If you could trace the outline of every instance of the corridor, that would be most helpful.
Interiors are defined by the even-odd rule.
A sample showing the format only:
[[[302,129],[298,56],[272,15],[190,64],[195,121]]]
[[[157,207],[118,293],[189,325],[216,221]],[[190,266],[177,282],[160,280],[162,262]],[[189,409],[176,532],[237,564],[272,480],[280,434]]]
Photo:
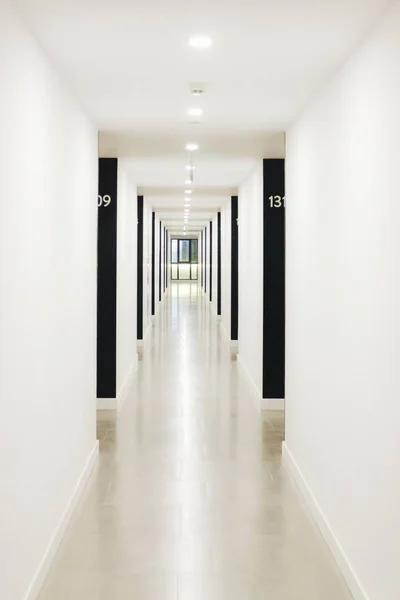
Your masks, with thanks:
[[[136,378],[117,421],[109,416],[99,420],[100,460],[83,499],[72,521],[40,596],[41,600],[349,600],[351,596],[325,544],[309,516],[297,490],[281,461],[281,445],[284,435],[283,413],[267,412],[260,415],[219,323],[212,314],[208,304],[196,283],[181,283],[170,286],[145,348]]]

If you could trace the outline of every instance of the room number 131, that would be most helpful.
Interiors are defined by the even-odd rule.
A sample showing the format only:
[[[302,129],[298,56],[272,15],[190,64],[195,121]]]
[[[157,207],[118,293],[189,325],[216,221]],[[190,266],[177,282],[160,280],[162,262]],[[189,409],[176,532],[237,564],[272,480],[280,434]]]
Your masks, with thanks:
[[[278,195],[274,195],[276,196],[271,196],[269,197],[270,205],[271,208],[276,208],[285,207],[285,196],[282,197]]]

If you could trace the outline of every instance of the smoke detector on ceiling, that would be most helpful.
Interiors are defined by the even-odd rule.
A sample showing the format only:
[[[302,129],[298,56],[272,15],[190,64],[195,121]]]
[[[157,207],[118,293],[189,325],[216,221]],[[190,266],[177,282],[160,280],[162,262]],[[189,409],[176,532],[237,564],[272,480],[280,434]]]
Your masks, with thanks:
[[[205,93],[206,85],[203,83],[191,83],[190,86],[190,90],[192,94],[192,95],[199,96]]]

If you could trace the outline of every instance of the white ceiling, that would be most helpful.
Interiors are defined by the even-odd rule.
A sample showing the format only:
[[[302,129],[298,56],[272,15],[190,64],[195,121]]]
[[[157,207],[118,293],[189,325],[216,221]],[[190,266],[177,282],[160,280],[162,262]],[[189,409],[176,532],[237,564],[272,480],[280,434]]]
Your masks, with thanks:
[[[203,194],[211,191],[211,196],[225,191],[229,193],[239,186],[242,181],[254,170],[259,162],[259,159],[243,157],[239,158],[226,157],[215,155],[204,155],[200,152],[195,155],[193,160],[195,168],[193,174],[195,189],[201,190]],[[123,159],[124,167],[129,169],[135,177],[136,184],[142,188],[169,189],[175,192],[175,188],[182,191],[182,197],[184,189],[191,186],[183,185],[189,174],[184,167],[191,161],[186,152],[182,149],[179,157],[162,156],[158,157],[134,158]]]
[[[189,203],[190,217],[187,227],[187,231],[191,230],[199,231],[213,219],[216,212],[220,210],[225,203],[230,201],[230,196],[208,196],[193,195]],[[167,227],[175,231],[183,228],[184,204],[183,199],[180,205],[176,203],[174,208],[171,208],[171,201],[169,195],[163,195],[159,196],[147,193],[146,198],[157,211],[158,216]]]
[[[181,151],[179,158],[166,155],[158,157],[136,158],[124,157],[120,159],[121,166],[130,173],[138,188],[138,193],[143,194],[151,206],[155,208],[160,217],[168,227],[182,227],[185,198],[184,190],[189,189],[193,192],[188,196],[190,208],[190,223],[196,222],[196,228],[201,229],[225,203],[229,201],[231,195],[237,194],[237,188],[240,184],[257,166],[259,159],[251,158],[222,158],[218,156],[204,156],[200,153],[197,160],[195,158],[194,185],[184,185],[184,181],[188,176],[185,166],[189,159],[185,159],[186,153]]]
[[[199,195],[219,187],[223,198],[228,190],[237,186],[247,174],[251,161],[258,158],[284,155],[284,131],[324,82],[341,64],[391,0],[250,0],[206,0],[186,2],[177,0],[15,0],[23,16],[53,63],[63,75],[100,131],[100,155],[132,157],[132,172],[139,187],[163,189],[164,200],[160,200],[160,209],[166,202],[170,209],[181,204],[180,188],[184,189],[186,155],[183,145],[193,141],[200,143],[196,173]],[[205,33],[214,40],[211,50],[199,52],[188,47],[188,38],[195,33]],[[186,112],[190,106],[202,106],[204,114],[200,124],[190,124]],[[206,93],[200,99],[192,98],[189,88],[191,82],[206,82]]]

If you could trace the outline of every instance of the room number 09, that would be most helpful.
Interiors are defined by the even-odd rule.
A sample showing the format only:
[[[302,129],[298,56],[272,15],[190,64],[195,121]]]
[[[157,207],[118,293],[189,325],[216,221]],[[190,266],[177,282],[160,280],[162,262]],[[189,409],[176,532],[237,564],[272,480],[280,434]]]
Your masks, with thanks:
[[[102,196],[98,195],[98,207],[104,206],[106,207],[110,205],[111,201],[111,197],[108,195],[106,195]]]
[[[276,208],[285,207],[285,196],[282,197],[278,195],[274,195],[276,196],[271,196],[269,197],[270,205],[271,208]]]

